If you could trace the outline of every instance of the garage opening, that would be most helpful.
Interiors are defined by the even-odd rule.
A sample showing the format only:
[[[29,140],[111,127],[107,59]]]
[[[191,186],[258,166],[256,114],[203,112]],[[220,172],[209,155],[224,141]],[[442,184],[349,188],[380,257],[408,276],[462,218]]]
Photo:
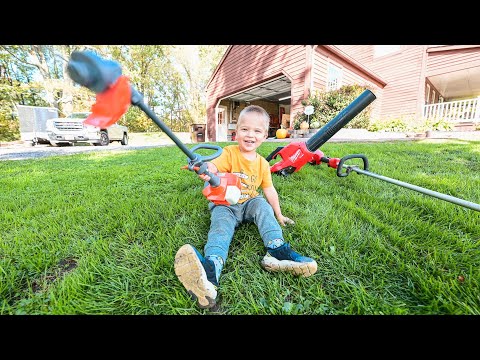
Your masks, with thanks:
[[[282,76],[250,88],[221,100],[219,107],[222,111],[222,124],[217,120],[217,141],[234,141],[236,124],[240,111],[247,106],[252,104],[262,106],[270,116],[270,126],[268,136],[275,137],[276,132],[282,125],[287,128],[290,126],[291,82],[286,76]]]

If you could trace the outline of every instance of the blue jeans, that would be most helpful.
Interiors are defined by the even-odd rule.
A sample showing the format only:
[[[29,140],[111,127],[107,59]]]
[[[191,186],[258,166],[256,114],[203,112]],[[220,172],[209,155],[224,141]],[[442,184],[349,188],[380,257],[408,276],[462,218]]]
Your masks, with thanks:
[[[204,249],[205,256],[216,255],[220,256],[225,262],[228,254],[228,250],[236,228],[243,223],[256,223],[265,247],[269,241],[276,239],[283,239],[282,230],[274,214],[273,209],[263,196],[258,196],[248,200],[241,204],[230,205],[215,205],[210,202],[209,207],[211,214],[211,220],[210,229],[208,233],[208,239]]]

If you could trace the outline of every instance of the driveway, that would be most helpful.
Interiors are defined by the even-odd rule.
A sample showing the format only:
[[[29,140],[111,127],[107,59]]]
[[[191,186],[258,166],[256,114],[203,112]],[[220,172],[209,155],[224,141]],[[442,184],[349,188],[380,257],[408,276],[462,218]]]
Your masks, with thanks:
[[[86,144],[64,147],[56,147],[41,144],[34,146],[29,146],[20,141],[6,144],[4,143],[0,144],[0,160],[19,160],[39,158],[56,155],[66,155],[96,151],[115,151],[136,150],[154,147],[175,145],[173,141],[166,136],[160,137],[148,135],[131,134],[130,138],[129,145],[121,145],[117,142],[113,142],[107,146],[95,146]],[[422,140],[422,138],[415,138],[412,134],[385,132],[374,132],[374,133],[359,129],[341,129],[327,141],[332,142],[346,142],[350,141],[363,142],[378,142],[412,140]],[[436,131],[432,133],[431,140],[454,139],[480,141],[480,131],[456,132],[448,132]],[[309,138],[294,138],[282,139],[268,138],[268,142],[294,142],[307,141]],[[188,133],[176,133],[176,135],[183,144],[192,144]],[[192,145],[187,145],[190,149]]]
[[[0,160],[21,160],[39,158],[50,156],[66,155],[96,151],[117,151],[134,150],[162,146],[160,145],[121,145],[111,144],[107,146],[94,146],[86,145],[63,147],[53,147],[49,145],[45,145],[27,146],[23,144],[18,144],[4,147],[0,147]]]
[[[0,143],[0,160],[20,160],[40,158],[50,156],[67,155],[90,152],[109,151],[117,151],[136,150],[154,147],[174,145],[174,142],[164,134],[155,133],[151,134],[137,134],[133,133],[129,135],[129,145],[122,145],[118,142],[113,142],[106,146],[94,146],[87,143],[76,144],[72,146],[59,147],[55,147],[48,144],[40,144],[32,146],[19,141],[8,143]],[[189,133],[174,133],[182,143],[187,144],[191,142]]]

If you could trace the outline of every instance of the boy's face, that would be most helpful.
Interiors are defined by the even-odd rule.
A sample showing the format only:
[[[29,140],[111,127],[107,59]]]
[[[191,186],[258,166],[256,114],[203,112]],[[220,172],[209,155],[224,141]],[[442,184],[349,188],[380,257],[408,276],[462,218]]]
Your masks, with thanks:
[[[265,129],[265,122],[263,117],[259,114],[252,112],[253,113],[248,113],[243,117],[241,122],[237,125],[237,134],[236,139],[239,145],[241,151],[246,152],[253,152],[265,141],[267,137],[267,133]]]

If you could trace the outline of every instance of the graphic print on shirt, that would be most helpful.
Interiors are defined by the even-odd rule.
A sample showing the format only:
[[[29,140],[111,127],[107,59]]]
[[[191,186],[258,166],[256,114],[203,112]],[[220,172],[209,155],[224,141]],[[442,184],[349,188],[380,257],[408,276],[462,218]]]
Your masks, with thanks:
[[[246,175],[243,169],[241,169],[240,172],[234,172],[234,174],[240,178],[242,186],[241,195],[239,200],[244,200],[252,198],[256,196],[257,196],[256,185],[255,187],[256,176],[251,174],[250,178],[247,174]]]

